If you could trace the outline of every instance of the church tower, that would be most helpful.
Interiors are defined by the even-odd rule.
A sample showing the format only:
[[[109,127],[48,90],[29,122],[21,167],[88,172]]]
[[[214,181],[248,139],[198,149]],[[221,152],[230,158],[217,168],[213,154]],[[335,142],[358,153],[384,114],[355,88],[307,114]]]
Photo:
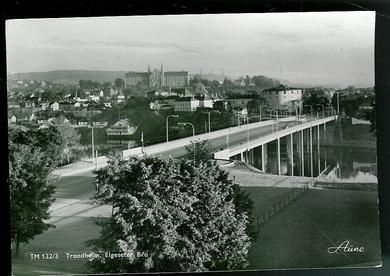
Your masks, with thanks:
[[[153,77],[151,71],[149,63],[148,66],[147,73],[148,81],[148,85],[149,87],[153,86]]]
[[[160,78],[161,78],[160,81],[160,85],[161,87],[165,86],[165,82],[164,71],[163,66],[161,63]]]

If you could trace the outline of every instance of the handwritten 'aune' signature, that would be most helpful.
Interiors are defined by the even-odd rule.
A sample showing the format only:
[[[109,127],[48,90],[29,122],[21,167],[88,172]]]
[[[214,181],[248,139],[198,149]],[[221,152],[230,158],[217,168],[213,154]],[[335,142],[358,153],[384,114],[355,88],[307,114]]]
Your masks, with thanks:
[[[345,241],[343,241],[340,245],[333,247],[329,247],[327,251],[329,252],[327,253],[333,254],[338,252],[351,253],[363,253],[365,249],[364,247],[356,247],[349,244],[351,243],[347,240]]]

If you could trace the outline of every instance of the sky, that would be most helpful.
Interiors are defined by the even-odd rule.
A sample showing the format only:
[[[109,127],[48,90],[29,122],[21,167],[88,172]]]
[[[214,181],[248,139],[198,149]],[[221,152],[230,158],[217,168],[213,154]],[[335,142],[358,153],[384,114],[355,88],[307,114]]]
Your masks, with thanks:
[[[7,69],[8,73],[26,72],[39,72],[55,70],[75,70],[146,71],[148,64],[153,68],[159,68],[163,63],[165,71],[187,70],[191,73],[208,73],[223,74],[231,76],[262,75],[290,81],[316,85],[361,86],[374,86],[374,56],[375,12],[351,12],[294,13],[186,15],[68,18],[7,20],[6,25]]]

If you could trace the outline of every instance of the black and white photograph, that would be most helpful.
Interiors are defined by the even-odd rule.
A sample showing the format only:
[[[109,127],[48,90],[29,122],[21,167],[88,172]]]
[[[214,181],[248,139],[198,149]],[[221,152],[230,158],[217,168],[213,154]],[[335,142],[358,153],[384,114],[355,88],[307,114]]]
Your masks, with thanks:
[[[12,19],[6,21],[6,43],[9,173],[13,275],[53,275],[117,273],[251,271],[333,268],[374,268],[382,265],[379,216],[375,89],[375,11],[345,11],[340,12],[237,13],[208,14]]]

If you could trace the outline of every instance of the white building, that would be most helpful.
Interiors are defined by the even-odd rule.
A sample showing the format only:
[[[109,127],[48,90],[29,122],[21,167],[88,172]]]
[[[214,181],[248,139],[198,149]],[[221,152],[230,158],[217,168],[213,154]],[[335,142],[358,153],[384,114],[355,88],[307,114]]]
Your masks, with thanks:
[[[267,101],[270,107],[278,109],[295,111],[295,107],[302,107],[302,103],[303,89],[295,88],[289,88],[282,85],[281,86],[274,88],[267,89],[262,91],[262,95]]]
[[[122,136],[131,135],[135,133],[137,129],[137,127],[133,126],[131,126],[128,120],[129,119],[121,119],[109,128],[106,129],[106,132],[108,136]]]
[[[191,112],[196,111],[197,108],[200,107],[200,102],[199,100],[194,98],[195,97],[180,97],[182,98],[178,98],[174,103],[174,111],[177,112]]]
[[[17,119],[15,115],[14,115],[10,118],[9,122],[12,123],[16,123],[17,121]]]
[[[53,112],[54,111],[58,111],[59,109],[59,104],[56,100],[56,102],[52,103],[50,106]]]
[[[214,100],[209,96],[208,95],[208,94],[203,95],[205,96],[197,97],[197,98],[199,101],[199,107],[209,108],[213,108]]]

